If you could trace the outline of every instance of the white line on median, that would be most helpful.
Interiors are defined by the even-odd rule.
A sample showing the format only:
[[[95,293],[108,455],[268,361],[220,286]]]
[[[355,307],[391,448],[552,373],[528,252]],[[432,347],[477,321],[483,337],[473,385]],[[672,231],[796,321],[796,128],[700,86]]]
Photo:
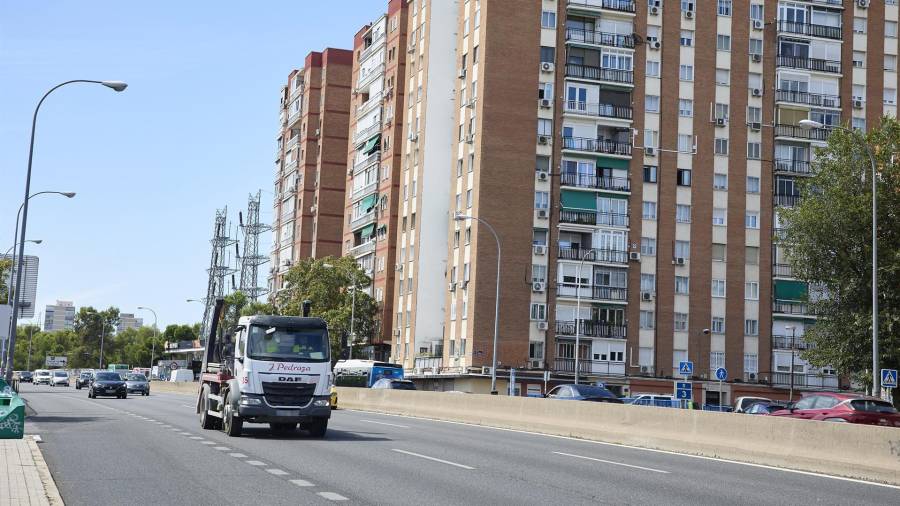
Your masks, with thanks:
[[[334,501],[345,501],[349,499],[337,493],[331,492],[320,492],[317,494],[326,499]]]
[[[587,460],[589,460],[609,464],[637,469],[664,474],[670,474],[670,472],[668,471],[651,468],[629,464],[618,462],[600,459],[584,456],[555,451],[552,453],[560,455]]]
[[[433,461],[457,467],[469,470],[473,470],[476,468],[465,465],[424,455],[403,450],[399,449],[392,449],[392,451]]]
[[[360,419],[360,421],[370,423],[401,428],[409,428],[409,426],[384,422],[374,421],[375,420]]]

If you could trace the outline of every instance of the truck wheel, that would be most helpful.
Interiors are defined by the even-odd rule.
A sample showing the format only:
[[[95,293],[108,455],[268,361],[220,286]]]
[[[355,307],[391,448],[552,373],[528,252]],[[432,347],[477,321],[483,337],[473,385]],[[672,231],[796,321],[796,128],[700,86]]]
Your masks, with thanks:
[[[234,410],[232,406],[232,395],[230,392],[225,399],[223,422],[223,429],[226,434],[231,437],[240,437],[242,430],[242,420]]]
[[[328,423],[328,419],[317,419],[312,422],[306,425],[306,429],[312,437],[321,438],[325,436],[327,429]]]
[[[214,417],[208,416],[209,405],[209,401],[208,397],[209,393],[209,387],[204,386],[201,394],[200,405],[200,416],[201,428],[205,430],[211,430],[220,428],[220,420]]]
[[[297,423],[270,423],[270,427],[273,432],[282,433],[287,433],[295,431],[297,428]]]

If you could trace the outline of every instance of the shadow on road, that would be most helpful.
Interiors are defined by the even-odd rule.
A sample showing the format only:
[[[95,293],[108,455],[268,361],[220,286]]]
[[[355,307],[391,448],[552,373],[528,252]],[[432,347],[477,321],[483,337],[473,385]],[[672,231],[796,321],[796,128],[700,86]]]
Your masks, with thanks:
[[[46,416],[37,415],[33,416],[28,416],[27,421],[31,423],[74,423],[91,422],[99,420],[108,419],[98,416]]]
[[[266,427],[262,426],[258,428],[244,426],[243,437],[265,440],[283,440],[287,441],[294,440],[317,440],[317,438],[310,437],[305,431],[301,430],[285,433],[274,433]],[[333,429],[329,429],[323,439],[332,442],[356,442],[379,441],[389,441],[393,439],[381,436],[380,433],[375,433],[351,432]]]

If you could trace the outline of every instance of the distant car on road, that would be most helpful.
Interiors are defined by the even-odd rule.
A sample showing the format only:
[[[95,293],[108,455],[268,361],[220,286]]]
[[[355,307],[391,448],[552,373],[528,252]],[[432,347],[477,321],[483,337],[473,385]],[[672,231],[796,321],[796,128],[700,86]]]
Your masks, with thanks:
[[[675,407],[680,407],[680,401],[671,395],[653,394],[636,394],[633,398],[623,399],[624,404],[640,405],[645,406],[666,407],[668,408]]]
[[[70,380],[68,372],[64,370],[52,370],[51,386],[61,386],[70,387]]]
[[[93,374],[91,383],[88,389],[88,398],[96,398],[99,396],[114,396],[122,399],[127,398],[127,390],[126,383],[117,372],[98,371]]]
[[[744,414],[757,415],[770,415],[776,411],[788,409],[786,403],[777,403],[773,401],[767,401],[763,402],[757,402],[746,408],[743,412]]]
[[[150,393],[150,385],[146,375],[134,373],[130,373],[125,375],[126,388],[128,393],[139,393],[143,396],[148,396]]]
[[[771,399],[762,397],[744,396],[736,398],[734,405],[734,413],[742,413],[751,406],[757,403],[769,403],[773,402]]]
[[[38,385],[43,384],[50,385],[52,376],[50,370],[44,370],[40,369],[35,371],[34,378],[34,384]]]
[[[89,371],[83,371],[75,378],[75,388],[80,389],[83,387],[88,387],[90,384],[93,372]]]
[[[29,383],[33,382],[33,374],[29,371],[19,371],[15,372],[15,376],[20,382],[25,383]]]
[[[371,389],[386,389],[409,390],[416,390],[415,384],[409,380],[383,378],[378,380],[372,385]]]
[[[880,399],[856,394],[824,392],[808,394],[798,401],[790,408],[773,412],[771,416],[814,420],[900,427],[900,413],[889,403]]]
[[[574,384],[558,385],[552,389],[546,394],[546,398],[561,400],[591,401],[596,402],[614,403],[623,404],[622,400],[606,388],[594,385]]]

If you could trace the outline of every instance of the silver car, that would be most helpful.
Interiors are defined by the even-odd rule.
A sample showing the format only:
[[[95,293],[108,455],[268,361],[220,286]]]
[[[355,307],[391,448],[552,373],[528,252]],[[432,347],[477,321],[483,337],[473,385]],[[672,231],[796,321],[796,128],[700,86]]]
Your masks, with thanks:
[[[50,381],[50,386],[63,386],[67,387],[70,386],[70,380],[68,372],[64,370],[54,370],[50,371],[52,375]]]
[[[125,375],[126,387],[128,393],[139,393],[144,396],[148,396],[150,393],[150,385],[148,380],[144,374],[130,373]]]

